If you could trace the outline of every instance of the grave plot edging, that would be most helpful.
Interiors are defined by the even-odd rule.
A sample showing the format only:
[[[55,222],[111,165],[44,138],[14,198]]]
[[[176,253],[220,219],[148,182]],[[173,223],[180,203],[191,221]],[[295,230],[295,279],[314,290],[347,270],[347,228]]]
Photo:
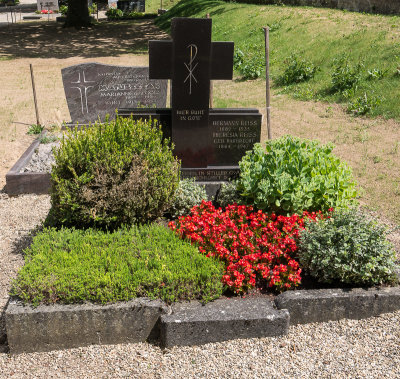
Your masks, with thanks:
[[[278,309],[287,309],[290,314],[290,319],[291,325],[319,322],[334,321],[346,318],[349,319],[362,319],[380,315],[381,314],[396,311],[400,309],[400,286],[395,287],[372,288],[332,289],[303,290],[287,291],[277,296],[275,300],[275,304]]]
[[[247,298],[219,299],[204,306],[197,302],[177,303],[170,308],[161,301],[141,298],[109,305],[99,305],[89,304],[67,305],[58,304],[49,306],[43,305],[34,308],[24,305],[18,300],[10,299],[5,313],[6,329],[10,353],[37,352],[100,344],[134,343],[147,341],[158,342],[164,347],[198,345],[214,342],[220,342],[240,338],[250,338],[280,336],[286,335],[290,325],[331,321],[342,319],[362,319],[400,310],[400,287],[371,288],[302,290],[288,291],[277,296],[274,303],[266,297]]]
[[[22,194],[49,194],[51,176],[49,173],[29,172],[20,172],[30,161],[34,152],[40,144],[40,139],[44,134],[42,133],[28,148],[19,159],[6,174],[6,185],[5,190],[9,196],[14,196]]]
[[[19,353],[48,351],[99,344],[111,344],[145,342],[151,334],[161,314],[167,312],[167,308],[162,301],[139,298],[127,302],[123,302],[107,305],[86,304],[68,305],[57,304],[53,305],[41,305],[35,308],[25,306],[18,300],[10,299],[5,314],[6,329],[9,348],[12,354]]]

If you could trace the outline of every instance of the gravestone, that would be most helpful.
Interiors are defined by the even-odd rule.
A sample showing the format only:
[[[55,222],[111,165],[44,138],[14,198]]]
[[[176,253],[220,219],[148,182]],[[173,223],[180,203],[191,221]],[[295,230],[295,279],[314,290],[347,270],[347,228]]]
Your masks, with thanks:
[[[85,123],[94,122],[98,120],[104,121],[107,114],[112,120],[115,116],[115,109],[122,107],[130,107],[161,108],[166,106],[167,90],[167,80],[149,80],[149,71],[148,67],[140,67],[118,66],[95,63],[85,63],[68,67],[61,69],[63,83],[67,102],[71,118],[73,123]]]
[[[236,176],[239,171],[238,162],[247,151],[253,148],[254,143],[260,141],[262,116],[257,109],[209,109],[210,80],[231,80],[233,72],[233,56],[234,46],[233,42],[211,42],[212,19],[173,18],[171,27],[172,41],[149,41],[149,77],[153,79],[171,79],[172,92],[171,97],[171,109],[152,109],[148,110],[128,108],[118,110],[121,116],[132,116],[137,119],[148,118],[158,119],[163,126],[163,130],[169,131],[175,146],[174,152],[182,161],[181,177],[193,177],[200,182],[217,182],[226,181]]]
[[[58,0],[49,0],[45,1],[41,0],[37,0],[37,9],[40,13],[42,10],[51,11],[58,11],[59,9],[59,5]]]
[[[130,11],[136,12],[140,12],[144,13],[145,11],[145,0],[134,0],[136,1],[128,0],[118,0],[117,3],[117,8],[123,11],[124,12],[132,12]]]

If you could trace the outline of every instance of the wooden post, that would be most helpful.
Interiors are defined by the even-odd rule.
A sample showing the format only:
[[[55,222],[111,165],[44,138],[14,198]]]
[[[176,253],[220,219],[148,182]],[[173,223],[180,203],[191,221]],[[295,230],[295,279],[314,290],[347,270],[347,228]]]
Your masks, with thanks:
[[[210,80],[210,89],[209,96],[210,94],[209,105],[211,109],[213,106],[213,82],[214,81]],[[206,18],[208,19],[210,18],[210,14],[208,13],[207,12]]]
[[[38,110],[36,94],[35,85],[33,70],[32,64],[30,64],[30,69],[32,85],[34,101],[36,117],[37,125],[40,125],[39,113]]]
[[[269,70],[269,27],[263,27],[265,34],[265,50],[266,72],[266,110],[267,124],[267,128],[268,140],[272,139],[271,129],[270,110],[270,84],[269,75],[270,77]]]

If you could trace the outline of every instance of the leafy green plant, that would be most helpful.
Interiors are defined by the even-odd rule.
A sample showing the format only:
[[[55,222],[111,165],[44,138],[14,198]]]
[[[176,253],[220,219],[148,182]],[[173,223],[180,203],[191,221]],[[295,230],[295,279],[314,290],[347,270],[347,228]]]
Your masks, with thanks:
[[[371,285],[391,282],[394,278],[394,264],[396,257],[392,245],[387,241],[385,229],[355,209],[337,210],[327,220],[307,221],[306,229],[300,231],[299,254],[300,263],[310,274],[321,282],[330,283],[337,281],[351,285]]]
[[[28,129],[27,134],[30,135],[37,135],[41,133],[43,130],[44,128],[45,127],[39,124],[31,124]]]
[[[350,90],[356,88],[362,77],[361,73],[363,65],[360,63],[356,65],[350,65],[348,59],[345,57],[336,61],[337,63],[331,76],[332,92],[342,92],[346,90]]]
[[[170,208],[167,212],[174,218],[188,214],[193,207],[200,204],[202,200],[207,200],[207,195],[205,187],[197,184],[194,179],[184,179],[179,182],[179,185],[174,195],[174,198]]]
[[[163,139],[162,131],[155,121],[136,121],[129,118],[121,118],[117,116],[115,120],[90,127],[85,126],[80,131],[76,128],[68,132],[61,142],[60,148],[55,152],[55,164],[52,171],[51,203],[52,201],[51,218],[57,224],[85,227],[94,226],[108,228],[116,228],[123,224],[144,223],[153,220],[162,215],[169,206],[179,182],[179,163],[173,155],[167,139]]]
[[[40,143],[42,144],[46,144],[56,142],[60,139],[55,135],[49,134],[47,134],[40,138]]]
[[[221,186],[217,194],[216,201],[218,205],[224,208],[228,206],[229,205],[236,203],[237,204],[242,204],[243,200],[241,199],[240,194],[237,188],[237,182],[235,181],[229,181],[231,182],[223,183]]]
[[[63,228],[59,230],[52,228],[46,229],[35,236],[31,245],[26,251],[26,264],[20,271],[17,278],[13,283],[12,294],[18,296],[26,303],[38,304],[65,303],[79,303],[87,301],[102,303],[125,301],[138,297],[160,298],[168,302],[197,299],[206,302],[219,297],[223,289],[222,281],[223,264],[201,254],[195,246],[191,246],[189,242],[183,241],[162,225],[151,225],[120,229],[111,233],[91,229],[79,230]]]
[[[301,82],[309,80],[314,77],[319,68],[317,67],[311,62],[294,54],[291,54],[290,57],[285,60],[286,69],[279,80],[282,84],[287,85]]]
[[[262,58],[256,54],[244,53],[241,49],[236,49],[234,56],[234,66],[235,70],[239,71],[239,72],[244,80],[252,79],[256,79],[261,76],[262,71],[265,67]]]
[[[68,6],[66,5],[60,5],[59,10],[59,11],[62,16],[66,16],[66,15],[68,11]]]
[[[111,8],[107,10],[106,13],[105,13],[108,19],[118,19],[123,17],[123,11],[119,9],[115,8]]]
[[[96,3],[92,3],[92,6],[88,7],[89,13],[89,15],[97,13],[97,5]]]
[[[380,104],[381,104],[381,100],[380,98],[368,96],[365,92],[363,96],[358,97],[353,101],[349,102],[347,110],[351,113],[357,116],[360,115],[364,115],[371,112],[374,108]]]
[[[367,71],[367,79],[370,80],[377,80],[382,79],[385,75],[387,73],[380,69],[372,69]]]
[[[278,139],[267,141],[264,150],[260,144],[256,144],[252,151],[247,152],[239,163],[240,169],[240,176],[238,182],[238,191],[246,203],[264,211],[272,211],[282,214],[300,213],[305,210],[310,211],[326,211],[330,208],[347,207],[353,203],[357,193],[356,185],[349,167],[332,153],[333,144],[321,145],[316,141],[301,139],[287,135]]]

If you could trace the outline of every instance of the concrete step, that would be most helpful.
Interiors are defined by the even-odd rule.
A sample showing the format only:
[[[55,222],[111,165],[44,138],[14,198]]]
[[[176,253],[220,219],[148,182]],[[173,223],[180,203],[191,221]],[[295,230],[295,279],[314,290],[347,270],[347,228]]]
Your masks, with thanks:
[[[268,337],[284,335],[288,334],[289,320],[289,313],[285,310],[279,310],[275,309],[272,302],[267,299],[257,298],[237,299],[220,299],[209,303],[204,306],[196,302],[176,304],[172,308],[172,313],[168,315],[162,315],[160,328],[161,336],[161,343],[163,347],[199,345],[207,343],[224,341],[233,339],[246,338]]]

